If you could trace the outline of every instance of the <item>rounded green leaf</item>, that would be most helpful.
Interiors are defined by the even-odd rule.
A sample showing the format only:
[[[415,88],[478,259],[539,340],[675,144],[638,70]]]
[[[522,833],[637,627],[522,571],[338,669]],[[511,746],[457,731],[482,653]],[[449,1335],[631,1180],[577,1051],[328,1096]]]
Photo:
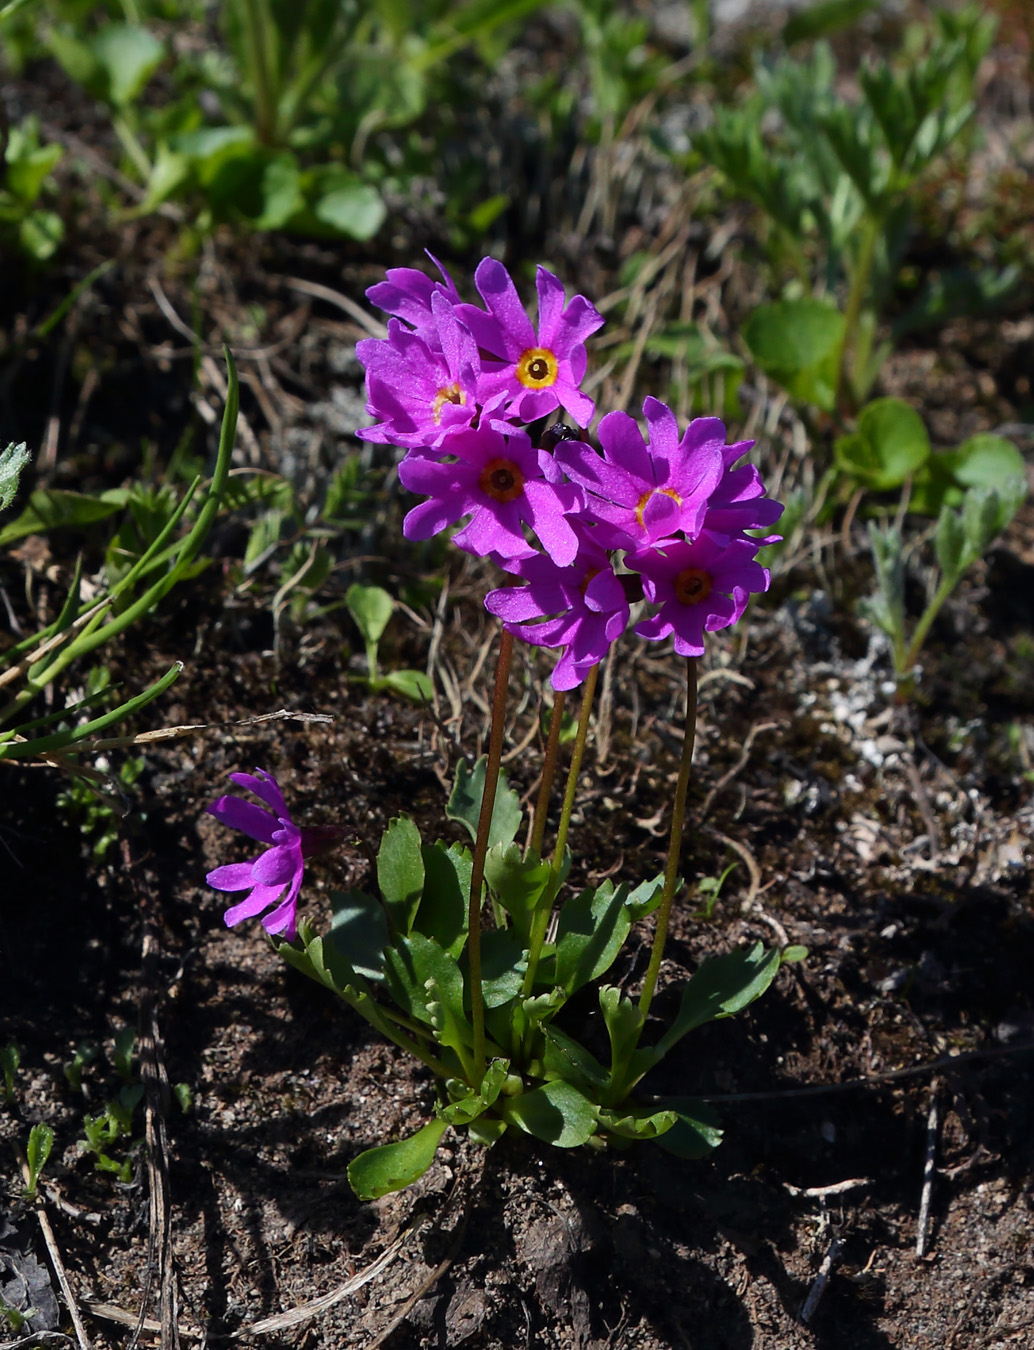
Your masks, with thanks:
[[[376,189],[367,184],[357,183],[335,189],[325,195],[315,204],[314,213],[317,219],[342,234],[360,240],[367,240],[373,237],[383,224],[387,214],[386,206]]]
[[[378,643],[394,611],[395,602],[387,591],[377,586],[355,583],[349,587],[345,597],[346,605],[362,634],[365,642],[372,644]]]
[[[761,369],[784,386],[796,401],[812,403],[825,410],[831,410],[834,404],[838,362],[844,334],[844,317],[833,305],[813,297],[801,297],[758,307],[743,327],[743,337]]]
[[[428,1122],[414,1136],[367,1150],[354,1159],[347,1169],[348,1180],[354,1192],[360,1200],[372,1200],[410,1185],[426,1172],[432,1161],[438,1145],[448,1125],[447,1121],[436,1118]]]
[[[866,405],[859,415],[856,432],[839,438],[835,445],[835,457],[840,468],[873,490],[888,490],[898,488],[926,464],[931,454],[930,440],[921,417],[910,405],[897,398],[881,398]]]
[[[576,1147],[586,1142],[596,1130],[599,1108],[569,1083],[557,1080],[544,1085],[520,1096],[506,1099],[503,1113],[508,1121],[535,1137],[562,1148]]]
[[[1002,437],[988,433],[974,435],[944,459],[954,478],[963,487],[982,487],[999,488],[1008,480],[1025,474],[1024,458],[1015,445]]]

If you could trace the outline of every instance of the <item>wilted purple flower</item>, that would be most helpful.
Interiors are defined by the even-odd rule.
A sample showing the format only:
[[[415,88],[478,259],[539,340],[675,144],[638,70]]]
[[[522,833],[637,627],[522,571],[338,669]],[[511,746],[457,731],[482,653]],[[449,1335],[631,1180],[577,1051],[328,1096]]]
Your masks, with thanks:
[[[435,346],[437,326],[433,310],[433,297],[438,296],[451,306],[459,302],[459,296],[455,285],[441,263],[428,252],[428,256],[438,269],[443,279],[438,283],[418,269],[408,268],[388,269],[385,280],[367,288],[366,296],[373,304],[406,323],[428,340],[431,346]]]
[[[293,941],[297,934],[296,917],[297,900],[304,872],[304,860],[341,838],[341,831],[334,826],[303,830],[293,823],[275,778],[260,768],[254,774],[230,773],[230,779],[259,797],[271,810],[226,794],[205,809],[219,821],[270,847],[256,858],[246,862],[221,866],[208,873],[206,879],[209,885],[222,891],[250,891],[244,900],[229,909],[224,916],[226,926],[233,926],[245,919],[263,915],[262,924],[270,933]]]
[[[734,469],[732,465],[753,447],[753,440],[722,446],[723,475],[708,502],[702,529],[735,537],[747,530],[763,528],[775,523],[783,513],[783,504],[766,496],[766,489],[755,466],[746,464]],[[782,537],[776,535],[756,540],[760,544],[775,542]]]
[[[555,690],[567,690],[580,685],[591,668],[599,663],[627,626],[630,608],[624,590],[605,551],[580,528],[579,551],[571,565],[561,566],[542,554],[506,562],[506,570],[527,580],[527,586],[498,589],[487,594],[484,605],[516,636],[533,645],[565,649],[552,672],[551,682]]]
[[[379,420],[376,425],[358,430],[360,439],[410,448],[439,448],[450,432],[468,426],[478,410],[478,379],[481,367],[476,345],[469,331],[457,321],[452,305],[437,292],[429,300],[439,339],[434,346],[395,319],[389,320],[387,340],[369,339],[358,342],[355,353],[366,369],[368,398],[367,411]]]
[[[747,538],[729,541],[722,536],[704,532],[693,543],[670,541],[625,557],[626,565],[642,574],[644,594],[650,602],[661,606],[659,612],[636,625],[635,634],[652,641],[674,635],[674,650],[684,656],[700,656],[704,653],[703,632],[723,629],[737,621],[745,609],[749,594],[769,589],[769,571],[753,560],[761,541]]]
[[[602,457],[581,441],[561,441],[554,456],[567,475],[587,490],[587,511],[603,530],[603,541],[608,547],[640,549],[680,534],[693,539],[701,529],[709,498],[719,483],[723,469],[724,426],[718,418],[695,418],[680,439],[674,412],[658,399],[648,397],[642,407],[650,430],[648,445],[634,419],[622,411],[609,412],[599,424],[598,435],[603,452]]]
[[[535,552],[526,539],[521,525],[528,525],[554,560],[564,566],[573,561],[579,541],[567,517],[581,508],[584,496],[576,486],[564,483],[559,469],[549,454],[534,449],[527,434],[515,430],[508,436],[488,428],[460,430],[450,436],[447,449],[456,462],[439,462],[418,453],[410,453],[399,466],[399,479],[408,490],[430,496],[428,500],[409,511],[402,526],[408,539],[428,539],[470,513],[470,522],[453,538],[458,547],[482,557],[496,552],[503,558],[530,556]]]
[[[457,314],[470,330],[482,351],[485,392],[505,391],[513,417],[527,424],[563,405],[580,427],[588,425],[596,406],[578,387],[586,371],[585,339],[603,324],[603,318],[589,301],[578,294],[565,306],[564,285],[541,265],[536,278],[539,323],[537,333],[527,315],[508,272],[499,261],[485,257],[476,269],[475,282],[489,313],[472,304],[458,304]]]

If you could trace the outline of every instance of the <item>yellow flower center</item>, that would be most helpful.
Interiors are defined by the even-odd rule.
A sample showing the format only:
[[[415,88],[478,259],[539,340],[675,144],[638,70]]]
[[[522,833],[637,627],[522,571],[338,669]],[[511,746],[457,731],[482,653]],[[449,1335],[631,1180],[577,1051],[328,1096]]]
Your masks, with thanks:
[[[466,396],[457,383],[453,383],[440,388],[436,393],[432,406],[433,418],[436,425],[440,424],[441,410],[446,403],[462,406],[466,404]]]
[[[713,576],[704,569],[690,567],[678,573],[674,579],[673,586],[676,597],[681,603],[688,606],[700,603],[707,599],[713,586]]]
[[[530,389],[541,389],[550,387],[556,382],[558,371],[558,361],[552,350],[545,348],[529,348],[522,353],[516,365],[516,374],[519,381]]]
[[[645,528],[644,513],[646,506],[654,494],[653,492],[648,492],[643,494],[638,503],[635,512],[636,518],[641,528]],[[679,494],[673,489],[669,488],[659,490],[661,495],[669,496],[676,504],[681,505],[682,500]]]
[[[479,486],[485,494],[500,502],[510,502],[522,494],[524,485],[523,475],[515,462],[501,458],[495,458],[486,463],[479,478]]]

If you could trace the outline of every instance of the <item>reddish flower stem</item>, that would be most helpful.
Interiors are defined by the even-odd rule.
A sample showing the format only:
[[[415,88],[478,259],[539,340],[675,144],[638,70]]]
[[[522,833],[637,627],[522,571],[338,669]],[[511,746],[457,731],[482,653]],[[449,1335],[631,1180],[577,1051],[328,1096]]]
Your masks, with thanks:
[[[485,1071],[485,1043],[484,1004],[481,977],[480,939],[482,895],[486,859],[501,762],[509,674],[514,640],[513,635],[503,628],[497,664],[489,749],[484,788],[473,859],[468,914],[468,956],[470,981],[474,1068],[478,1082],[471,1084],[476,1090]]]

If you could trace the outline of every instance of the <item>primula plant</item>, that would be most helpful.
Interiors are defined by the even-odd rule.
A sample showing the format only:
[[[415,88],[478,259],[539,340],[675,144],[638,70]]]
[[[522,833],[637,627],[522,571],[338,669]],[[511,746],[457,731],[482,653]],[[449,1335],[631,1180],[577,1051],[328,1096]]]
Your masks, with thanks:
[[[445,813],[469,832],[472,845],[425,841],[405,814],[389,822],[376,858],[376,892],[335,892],[327,930],[296,914],[306,858],[333,842],[334,831],[307,831],[294,822],[272,774],[230,775],[263,804],[223,796],[209,811],[266,847],[257,857],[210,872],[212,886],[246,895],[226,913],[227,924],[258,916],[286,961],[333,991],[396,1045],[418,1058],[439,1081],[436,1115],[413,1137],[367,1150],[348,1169],[355,1193],[369,1199],[410,1184],[426,1170],[446,1129],[466,1127],[484,1143],[517,1129],[560,1147],[656,1140],[679,1156],[701,1156],[721,1138],[715,1117],[703,1103],[646,1104],[634,1096],[638,1083],[690,1030],[739,1011],[764,992],[789,954],[754,947],[705,960],[687,984],[666,1028],[649,1020],[680,875],[680,853],[696,721],[696,667],[708,634],[738,622],[752,594],[768,589],[770,575],[755,557],[782,511],[745,457],[752,442],[728,443],[722,421],[704,416],[681,430],[671,409],[652,397],[643,404],[646,432],[626,412],[610,412],[589,437],[595,406],[580,387],[587,369],[586,340],[604,321],[584,296],[567,300],[561,283],[542,267],[537,274],[537,323],[527,317],[507,270],[486,258],[474,275],[483,306],[463,302],[452,280],[403,267],[367,294],[390,315],[387,339],[360,342],[372,422],[359,436],[405,449],[398,473],[403,486],[425,498],[404,517],[404,536],[420,541],[459,525],[452,543],[497,565],[509,578],[484,603],[502,623],[488,755],[471,768],[461,761]],[[600,663],[632,623],[639,638],[671,642],[686,662],[687,712],[665,872],[643,881],[569,887],[573,863],[567,841]],[[511,653],[516,638],[554,651],[552,716],[528,844],[519,847],[520,803],[500,772]],[[652,915],[655,921],[648,965],[637,996],[605,979],[634,927]],[[580,687],[581,705],[555,836],[547,848],[547,815],[558,770],[564,697]],[[564,1006],[588,985],[602,1014],[597,1041],[585,1045],[565,1023]],[[548,422],[561,411],[577,425]]]

